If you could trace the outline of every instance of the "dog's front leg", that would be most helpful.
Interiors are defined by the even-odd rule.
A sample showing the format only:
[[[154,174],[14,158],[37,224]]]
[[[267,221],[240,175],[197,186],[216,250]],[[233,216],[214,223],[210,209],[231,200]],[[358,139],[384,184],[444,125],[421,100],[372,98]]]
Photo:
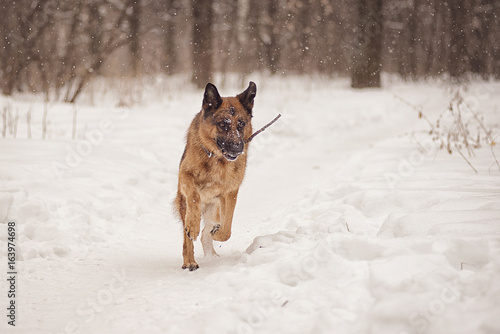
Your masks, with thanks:
[[[213,240],[220,241],[226,241],[230,238],[231,234],[232,221],[235,207],[237,199],[238,191],[236,190],[225,195],[221,197],[220,202],[221,218],[221,222],[220,227],[216,225],[212,231]]]
[[[200,231],[201,209],[201,203],[200,196],[196,188],[194,181],[192,177],[185,175],[181,180],[181,185],[180,189],[186,200],[186,215],[184,221],[184,226],[187,237],[194,241],[196,241]]]
[[[188,268],[191,271],[195,270],[199,267],[194,258],[194,247],[193,240],[196,240],[200,230],[201,210],[200,196],[194,184],[194,180],[190,176],[183,174],[180,178],[179,182],[180,186],[180,190],[185,201],[186,212],[183,218],[184,230],[183,255],[184,263],[182,267],[184,269]]]

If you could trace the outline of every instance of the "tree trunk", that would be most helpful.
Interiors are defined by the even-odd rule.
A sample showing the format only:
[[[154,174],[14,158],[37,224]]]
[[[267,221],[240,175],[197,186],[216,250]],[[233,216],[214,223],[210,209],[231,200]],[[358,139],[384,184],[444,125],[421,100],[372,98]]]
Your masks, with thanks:
[[[450,29],[450,49],[448,63],[449,72],[451,77],[456,78],[463,76],[466,71],[467,55],[465,31],[466,21],[466,17],[465,0],[450,0],[448,3],[450,14],[450,22],[451,26]]]
[[[311,70],[310,65],[311,59],[310,44],[312,27],[311,10],[311,5],[310,1],[304,1],[304,4],[299,9],[298,16],[300,22],[302,26],[300,30],[299,39],[300,56],[299,57],[299,66],[298,70],[300,74],[309,73]]]
[[[175,0],[167,0],[166,6],[167,10],[167,16],[165,24],[165,43],[166,65],[165,70],[167,75],[174,75],[177,71],[177,46],[175,32],[175,19],[178,9],[178,2]]]
[[[89,52],[92,59],[96,59],[101,52],[103,37],[103,18],[99,12],[99,3],[95,2],[90,2],[88,6],[89,14],[88,31],[90,39]]]
[[[267,13],[266,28],[269,36],[269,40],[265,46],[267,62],[269,69],[274,76],[278,71],[278,66],[280,55],[280,51],[278,43],[278,28],[274,24],[277,19],[278,14],[277,1],[267,1]]]
[[[407,52],[408,52],[408,74],[411,79],[414,80],[416,79],[417,65],[417,58],[416,54],[417,44],[417,39],[416,35],[417,27],[417,10],[419,3],[417,0],[415,0],[412,4],[409,9],[409,15],[407,20],[408,40],[409,44]]]
[[[67,84],[67,92],[76,75],[77,62],[76,57],[77,49],[76,51],[77,45],[76,41],[78,28],[82,23],[79,17],[83,7],[83,0],[79,0],[73,9],[71,25],[69,30],[69,34],[64,54],[61,62],[63,66],[60,66],[57,77],[56,90],[58,95],[60,91]],[[67,93],[64,100],[67,101]]]
[[[193,33],[192,37],[193,53],[193,62],[192,81],[197,87],[202,88],[212,79],[213,72],[212,55],[212,36],[213,0],[192,0],[193,16]]]
[[[472,52],[470,62],[470,66],[471,72],[481,74],[484,79],[486,79],[492,74],[490,60],[493,50],[491,43],[490,42],[494,39],[489,37],[492,29],[492,25],[495,21],[494,14],[494,0],[483,0],[478,3],[474,9],[476,16],[472,19],[477,23],[472,25],[472,36],[473,34]]]
[[[130,41],[129,46],[131,57],[131,66],[132,74],[135,78],[139,73],[139,68],[141,63],[140,46],[140,30],[141,8],[141,0],[131,0],[130,6],[132,10],[131,14],[129,15],[130,33]]]
[[[380,79],[381,65],[382,37],[383,26],[382,13],[382,0],[357,0],[356,6],[358,15],[357,20],[357,40],[354,49],[354,54],[352,62],[351,87],[355,88],[381,87]]]
[[[15,58],[13,53],[12,38],[12,30],[10,26],[11,19],[13,16],[14,11],[11,6],[6,6],[0,14],[0,22],[2,34],[1,35],[1,42],[0,46],[2,47],[3,51],[1,54],[0,74],[1,72],[0,81],[0,89],[4,95],[11,95],[13,90],[14,80],[14,75],[13,71]]]

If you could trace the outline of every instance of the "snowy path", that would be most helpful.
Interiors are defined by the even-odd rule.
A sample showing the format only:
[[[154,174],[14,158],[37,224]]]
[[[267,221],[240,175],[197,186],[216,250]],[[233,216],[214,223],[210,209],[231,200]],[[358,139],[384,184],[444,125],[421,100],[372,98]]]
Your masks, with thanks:
[[[89,147],[67,140],[72,117],[66,106],[55,105],[50,112],[49,140],[0,139],[0,222],[16,221],[18,226],[18,333],[452,333],[499,333],[500,307],[500,178],[486,149],[481,150],[473,161],[480,173],[476,176],[460,157],[433,150],[420,153],[408,134],[427,128],[406,105],[394,98],[393,92],[424,108],[434,119],[450,102],[445,89],[437,85],[395,85],[380,91],[357,92],[346,88],[345,82],[313,81],[307,84],[294,80],[261,83],[256,101],[254,124],[256,129],[281,111],[283,118],[252,142],[247,174],[238,199],[232,239],[217,246],[220,258],[203,258],[200,244],[195,247],[200,269],[194,273],[181,270],[181,228],[170,210],[176,187],[178,162],[182,153],[184,132],[201,102],[201,92],[188,91],[130,109],[81,106],[78,123],[96,136]],[[489,126],[499,133],[500,84],[477,85],[471,89],[479,99]],[[6,259],[6,233],[0,232],[0,255]],[[90,152],[80,161],[70,150]],[[3,320],[0,329],[15,332]],[[223,88],[223,96],[239,90]]]

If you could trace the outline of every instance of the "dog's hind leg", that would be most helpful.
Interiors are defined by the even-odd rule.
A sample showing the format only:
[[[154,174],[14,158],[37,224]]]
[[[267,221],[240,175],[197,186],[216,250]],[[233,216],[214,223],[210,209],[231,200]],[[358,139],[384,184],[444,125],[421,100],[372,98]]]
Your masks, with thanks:
[[[213,228],[214,224],[206,224],[202,232],[201,238],[201,242],[203,247],[203,249],[205,256],[218,256],[213,246],[213,241],[211,232]]]
[[[237,199],[238,190],[231,192],[224,196],[221,196],[220,214],[221,218],[220,219],[221,223],[214,226],[214,230],[212,232],[212,236],[213,240],[224,242],[230,238],[231,234],[232,221],[235,207]]]
[[[218,225],[218,221],[217,217],[219,216],[216,211],[218,210],[218,205],[210,204],[212,205],[207,206],[203,214],[205,225],[202,231],[201,237],[201,241],[203,249],[205,256],[218,256],[213,246],[213,242],[212,233],[214,226]]]

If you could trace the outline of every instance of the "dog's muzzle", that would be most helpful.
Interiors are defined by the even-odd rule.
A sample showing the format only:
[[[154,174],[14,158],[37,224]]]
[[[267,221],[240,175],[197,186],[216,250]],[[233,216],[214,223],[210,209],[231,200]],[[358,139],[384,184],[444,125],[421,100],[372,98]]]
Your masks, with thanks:
[[[244,146],[244,142],[241,140],[235,141],[231,141],[225,140],[221,138],[218,138],[216,142],[222,154],[226,160],[231,161],[233,161],[237,159],[239,155],[243,153]]]

